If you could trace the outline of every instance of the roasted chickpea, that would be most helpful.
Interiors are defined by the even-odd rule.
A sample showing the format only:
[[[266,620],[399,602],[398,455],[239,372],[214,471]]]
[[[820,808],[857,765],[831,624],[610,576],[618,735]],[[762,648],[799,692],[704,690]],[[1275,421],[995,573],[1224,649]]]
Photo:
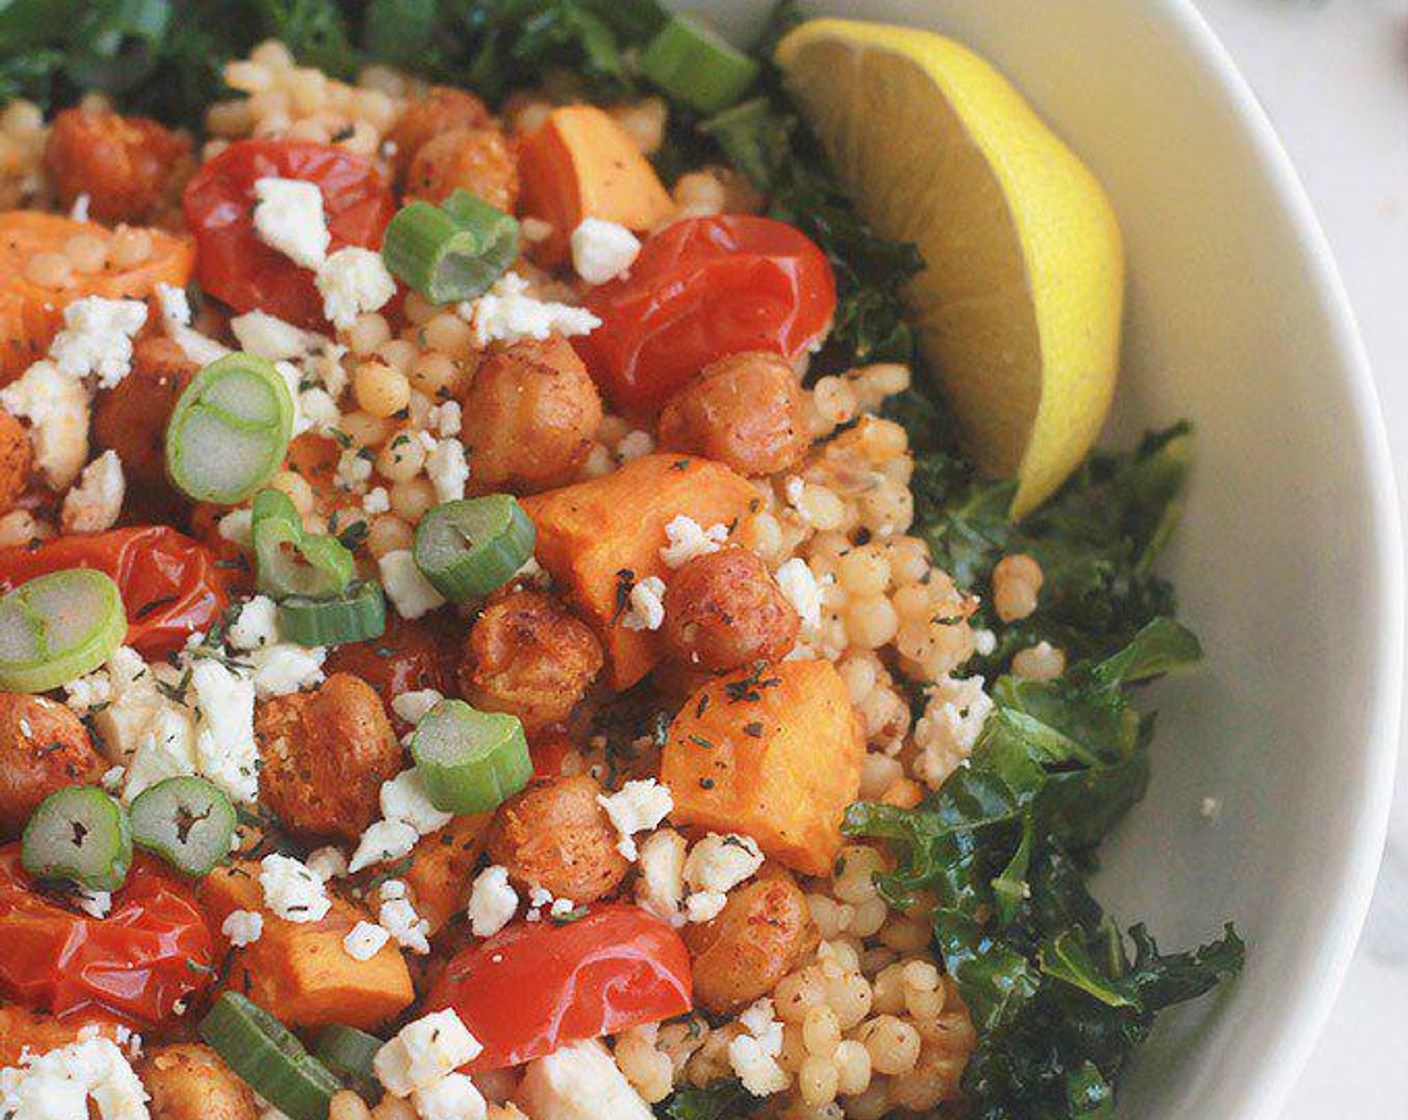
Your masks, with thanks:
[[[22,424],[7,412],[0,410],[0,514],[12,509],[26,488],[32,463],[32,450],[28,434]]]
[[[747,548],[732,547],[691,559],[674,572],[665,592],[665,613],[661,631],[670,654],[685,665],[710,671],[724,671],[757,661],[774,661],[786,655],[795,644],[799,626],[798,614],[784,596],[762,560]]]
[[[151,1097],[150,1110],[152,1120],[258,1120],[260,1110],[248,1085],[226,1065],[213,1049],[200,1043],[171,1043],[148,1050],[139,1067],[140,1078]]]
[[[455,130],[481,128],[491,124],[492,118],[483,101],[472,94],[450,87],[436,86],[430,88],[426,95],[408,104],[389,133],[388,140],[395,145],[395,162],[398,175],[403,175],[422,146],[437,135]]]
[[[122,460],[125,474],[130,482],[161,485],[165,483],[164,437],[166,427],[178,396],[199,368],[173,340],[160,336],[144,336],[134,343],[131,373],[113,388],[99,393],[95,402],[92,424],[95,441],[100,447],[114,450]]]
[[[508,490],[530,493],[572,480],[585,462],[602,415],[601,399],[580,358],[565,339],[555,336],[543,341],[526,340],[490,353],[480,365],[469,388],[462,394],[464,440],[474,463],[471,485],[483,491]]]
[[[604,658],[601,646],[590,628],[571,614],[556,597],[538,591],[514,590],[490,602],[471,628],[465,643],[458,673],[461,692],[472,704],[485,710],[509,712],[519,717],[528,733],[567,719],[601,670]]]
[[[437,630],[434,623],[424,620],[404,620],[393,610],[387,610],[385,632],[377,639],[340,645],[330,651],[324,667],[327,674],[348,673],[362,679],[373,688],[391,713],[391,721],[398,734],[405,734],[411,727],[391,710],[392,700],[401,693],[430,689],[450,693],[453,676],[449,637]]]
[[[499,210],[512,214],[518,197],[519,179],[516,158],[504,134],[496,126],[441,133],[422,145],[407,170],[405,190],[406,196],[438,203],[458,189],[463,189]]]
[[[769,474],[793,467],[807,450],[808,440],[798,379],[791,367],[776,355],[760,352],[733,354],[709,365],[667,401],[658,421],[660,447],[707,456],[751,477]]]
[[[256,709],[255,730],[264,764],[261,774],[261,793],[289,832],[308,837],[335,837],[353,841],[379,816],[380,785],[401,770],[402,751],[377,693],[365,681],[346,673],[333,673],[315,691],[275,697]]]
[[[616,847],[618,834],[597,799],[603,788],[590,776],[580,776],[536,781],[498,808],[486,845],[491,862],[504,866],[515,883],[525,887],[541,886],[557,897],[580,903],[596,901],[612,893],[625,876],[630,865]]]
[[[75,108],[61,111],[54,119],[43,157],[44,168],[63,208],[71,207],[80,194],[89,195],[89,215],[95,220],[110,224],[120,222],[141,223],[149,221],[175,202],[192,167],[190,144],[185,138],[150,119]]]
[[[776,868],[730,893],[724,909],[710,922],[687,926],[683,935],[692,958],[695,1004],[720,1015],[737,1011],[771,991],[817,943],[818,934],[810,918],[805,896],[786,869]]]
[[[44,697],[15,693],[0,693],[0,837],[17,835],[44,797],[62,787],[77,784],[98,784],[108,765],[95,749],[88,732],[77,715],[67,707]]]

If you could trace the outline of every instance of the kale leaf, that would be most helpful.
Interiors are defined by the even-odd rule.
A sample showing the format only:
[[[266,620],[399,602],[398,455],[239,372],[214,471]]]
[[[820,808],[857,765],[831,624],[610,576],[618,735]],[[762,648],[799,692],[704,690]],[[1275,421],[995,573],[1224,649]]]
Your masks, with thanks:
[[[655,1114],[663,1120],[731,1120],[751,1114],[756,1101],[737,1080],[723,1080],[704,1088],[681,1088],[655,1107]]]

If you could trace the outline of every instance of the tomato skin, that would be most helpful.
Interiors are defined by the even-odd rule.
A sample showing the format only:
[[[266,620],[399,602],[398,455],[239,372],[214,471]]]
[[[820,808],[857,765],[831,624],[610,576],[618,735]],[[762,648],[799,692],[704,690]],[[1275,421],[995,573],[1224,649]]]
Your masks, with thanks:
[[[836,308],[835,278],[822,250],[796,229],[776,220],[748,215],[727,215],[678,221],[647,241],[628,274],[591,290],[584,305],[603,321],[598,329],[573,341],[594,379],[618,409],[633,413],[652,412],[699,370],[718,358],[748,350],[777,353],[790,363],[825,336]]]
[[[112,894],[112,910],[101,920],[65,908],[34,889],[34,881],[21,866],[20,843],[0,847],[0,929],[4,930],[5,950],[0,955],[0,995],[26,1006],[61,1016],[89,1009],[104,1009],[148,1030],[174,1020],[176,1002],[206,989],[214,972],[214,941],[190,888],[166,872],[152,858],[138,854],[122,888]]]
[[[464,1068],[471,1071],[498,1069],[540,1057],[571,1041],[591,1038],[681,1014],[692,1007],[692,985],[689,955],[681,938],[666,922],[632,905],[612,904],[593,907],[585,916],[566,925],[518,920],[484,942],[460,951],[447,965],[427,998],[428,1011],[453,1007],[485,1050]]]
[[[312,272],[297,265],[258,238],[253,227],[254,182],[263,177],[278,177],[316,182],[322,192],[331,240],[328,252],[350,245],[378,249],[386,226],[396,209],[392,191],[367,158],[343,149],[307,141],[279,140],[245,140],[234,143],[201,167],[186,187],[182,204],[186,225],[197,241],[197,279],[204,290],[241,313],[259,309],[305,328],[322,329],[326,324]]]
[[[205,546],[166,526],[135,526],[98,533],[61,536],[34,547],[18,546],[0,549],[0,592],[9,590],[41,574],[72,568],[90,568],[105,572],[118,584],[129,621],[126,642],[149,660],[180,648],[191,633],[206,630],[219,618],[227,604],[226,580],[215,564],[215,557]]]

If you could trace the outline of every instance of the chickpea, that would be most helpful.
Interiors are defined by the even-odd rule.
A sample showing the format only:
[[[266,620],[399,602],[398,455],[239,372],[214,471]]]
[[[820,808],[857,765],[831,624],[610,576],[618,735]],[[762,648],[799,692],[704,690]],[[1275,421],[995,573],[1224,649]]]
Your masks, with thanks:
[[[512,214],[518,197],[519,179],[516,158],[503,132],[495,127],[456,130],[439,134],[420,147],[412,161],[406,175],[406,196],[438,203],[458,189],[463,189],[499,210]]]
[[[437,135],[459,129],[477,129],[490,124],[492,119],[485,104],[474,95],[452,87],[434,86],[422,97],[408,104],[387,136],[394,146],[397,175],[403,175],[422,146]]]
[[[28,434],[22,424],[7,412],[0,410],[0,513],[9,512],[25,490],[32,464],[32,450]]]
[[[462,438],[470,452],[473,469],[471,484],[483,491],[510,489],[521,492],[535,492],[573,479],[585,463],[603,413],[600,397],[580,358],[565,339],[554,336],[545,341],[524,340],[490,354],[480,366],[469,389],[462,395],[463,417]]]
[[[165,485],[165,430],[177,397],[199,368],[174,341],[161,336],[144,336],[134,343],[131,373],[112,389],[99,392],[94,406],[92,428],[95,441],[100,447],[114,450],[122,460],[125,475],[130,482]]]
[[[709,671],[724,671],[757,661],[774,661],[786,655],[795,643],[800,623],[796,610],[789,604],[759,556],[745,548],[734,547],[690,559],[673,574],[666,590],[662,633],[669,653],[684,664]]]
[[[55,117],[43,155],[44,168],[63,208],[71,207],[80,194],[88,194],[90,217],[105,223],[148,221],[175,200],[192,165],[189,140],[149,119],[74,108],[62,111]]]
[[[801,460],[808,443],[800,388],[794,371],[777,356],[760,352],[730,355],[711,364],[667,402],[659,419],[659,442],[662,447],[703,455],[721,462],[746,475],[759,476],[788,469]]]
[[[67,785],[98,783],[108,765],[97,752],[86,728],[75,713],[63,705],[43,697],[14,693],[0,693],[0,837],[16,836],[45,796]]]
[[[251,1090],[210,1047],[197,1043],[171,1043],[151,1049],[144,1055],[140,1068],[142,1083],[151,1097],[150,1114],[153,1120],[257,1120],[260,1113]]]

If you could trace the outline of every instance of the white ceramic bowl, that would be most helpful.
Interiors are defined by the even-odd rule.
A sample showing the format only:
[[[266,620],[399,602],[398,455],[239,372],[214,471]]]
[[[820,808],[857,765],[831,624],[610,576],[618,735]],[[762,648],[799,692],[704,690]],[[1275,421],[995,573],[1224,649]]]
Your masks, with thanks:
[[[1187,946],[1217,933],[1225,916],[1236,920],[1250,947],[1244,979],[1220,995],[1167,1015],[1128,1080],[1120,1114],[1145,1120],[1271,1120],[1279,1114],[1327,1014],[1360,930],[1384,838],[1396,745],[1402,654],[1401,554],[1388,454],[1365,357],[1322,235],[1272,129],[1226,55],[1187,0],[826,0],[804,4],[808,12],[899,22],[952,35],[995,61],[1099,175],[1112,197],[1126,237],[1130,278],[1124,372],[1110,439],[1130,440],[1143,428],[1191,416],[1199,431],[1199,458],[1185,521],[1165,565],[1180,590],[1183,616],[1201,635],[1209,656],[1199,672],[1161,686],[1154,778],[1149,797],[1112,839],[1096,891],[1126,923],[1145,917],[1167,946]],[[742,38],[755,29],[770,0],[718,0],[702,5]],[[1204,797],[1217,798],[1221,813],[1211,822],[1198,812]]]

